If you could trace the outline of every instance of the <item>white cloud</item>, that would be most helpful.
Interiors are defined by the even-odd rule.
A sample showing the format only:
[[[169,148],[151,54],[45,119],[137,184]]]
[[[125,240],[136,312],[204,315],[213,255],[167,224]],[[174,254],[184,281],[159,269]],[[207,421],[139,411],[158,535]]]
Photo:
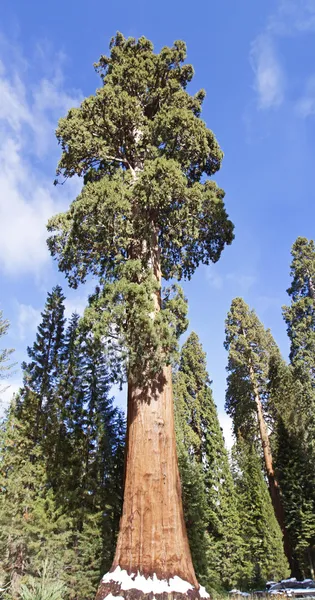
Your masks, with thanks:
[[[235,284],[236,284],[237,288],[243,293],[247,293],[257,280],[257,277],[253,275],[249,275],[238,273],[229,273],[226,277],[227,280]]]
[[[95,291],[96,281],[92,278],[85,284],[80,286],[79,290],[67,290],[67,296],[65,302],[65,317],[69,319],[74,312],[82,316],[86,307],[88,306],[88,299],[91,294]]]
[[[305,118],[315,114],[315,74],[309,77],[306,83],[304,95],[297,101],[296,106],[296,111],[299,116]]]
[[[0,260],[0,266],[6,274],[14,275],[27,272],[38,273],[50,259],[46,244],[47,233],[46,224],[49,217],[63,209],[64,196],[70,191],[56,190],[52,184],[56,161],[56,143],[54,139],[54,131],[59,116],[63,115],[71,105],[78,104],[79,98],[77,93],[67,93],[63,88],[63,80],[57,63],[52,79],[40,78],[32,85],[27,80],[27,70],[22,68],[19,74],[19,66],[10,63],[10,69],[6,70],[4,62],[1,60],[0,73]],[[48,176],[45,175],[44,162],[48,158],[52,160]]]
[[[268,31],[275,35],[284,36],[289,36],[299,33],[315,31],[315,0],[280,0],[277,9],[274,14],[270,17],[268,25]]]
[[[78,295],[78,296],[68,299],[68,297],[65,301],[65,316],[67,319],[71,317],[73,313],[76,313],[82,316],[86,307],[88,303],[88,299],[87,295]]]
[[[20,303],[18,305],[18,313],[17,324],[19,336],[21,340],[25,339],[27,334],[32,331],[35,331],[39,324],[41,319],[41,312],[39,309],[35,309],[32,305],[28,305]]]
[[[212,287],[217,290],[221,290],[226,282],[232,283],[233,287],[233,293],[234,295],[247,293],[257,280],[257,276],[253,275],[241,273],[236,273],[220,274],[214,264],[209,266],[205,267],[205,275],[206,279],[211,286]]]
[[[234,437],[232,427],[232,422],[230,417],[224,412],[219,412],[218,415],[220,424],[223,431],[223,434],[227,450],[231,450],[232,447],[234,443]]]
[[[218,290],[222,288],[223,284],[223,277],[217,272],[216,267],[216,266],[211,264],[209,265],[204,267],[205,269],[205,275],[206,279],[212,287]]]
[[[14,394],[18,392],[21,386],[21,381],[9,379],[5,379],[0,381],[0,418],[3,416],[10,403],[12,399]]]
[[[284,73],[276,54],[272,37],[266,34],[262,34],[255,39],[251,46],[250,59],[252,67],[255,77],[254,86],[257,96],[258,109],[266,109],[279,107],[282,103],[284,99]]]

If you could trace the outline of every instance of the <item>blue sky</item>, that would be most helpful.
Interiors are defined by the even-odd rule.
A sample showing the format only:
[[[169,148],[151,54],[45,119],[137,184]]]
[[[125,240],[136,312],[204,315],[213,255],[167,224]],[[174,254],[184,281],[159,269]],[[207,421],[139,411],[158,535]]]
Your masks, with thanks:
[[[71,291],[50,257],[45,243],[46,235],[45,224],[49,216],[64,209],[78,192],[79,184],[76,180],[54,189],[53,183],[59,151],[53,134],[58,118],[85,96],[94,92],[99,82],[92,65],[102,53],[107,53],[110,38],[118,29],[128,36],[145,35],[153,41],[156,51],[178,39],[184,39],[188,47],[188,59],[194,66],[196,75],[191,85],[191,93],[202,87],[207,91],[203,117],[218,139],[225,153],[223,166],[216,179],[226,192],[226,206],[235,226],[235,240],[215,266],[199,268],[191,282],[184,285],[189,302],[190,329],[198,333],[205,349],[216,402],[225,434],[229,438],[228,421],[224,414],[224,403],[226,354],[223,348],[225,317],[233,297],[241,295],[254,308],[265,325],[271,328],[284,356],[288,356],[288,343],[280,308],[287,300],[286,290],[289,284],[290,247],[298,235],[314,239],[315,70],[315,0],[237,0],[201,0],[196,4],[175,0],[152,2],[142,0],[126,1],[40,0],[2,0],[0,32],[0,305],[12,325],[5,344],[16,348],[15,359],[19,364],[25,356],[26,345],[32,344],[47,292],[57,283],[62,283],[67,299],[67,314],[84,308],[88,289]],[[18,370],[11,380],[11,387],[3,397],[6,401],[19,384],[21,374]]]

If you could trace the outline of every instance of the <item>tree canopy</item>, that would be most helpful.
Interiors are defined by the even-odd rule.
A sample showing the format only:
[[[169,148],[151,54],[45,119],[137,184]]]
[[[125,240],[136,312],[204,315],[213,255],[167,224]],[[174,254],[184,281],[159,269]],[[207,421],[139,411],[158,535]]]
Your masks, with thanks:
[[[213,181],[205,180],[220,168],[223,154],[213,133],[200,117],[205,94],[203,90],[192,96],[186,89],[193,76],[193,66],[184,63],[186,56],[186,46],[181,40],[155,54],[151,41],[143,37],[137,40],[118,34],[111,40],[109,57],[102,56],[95,66],[103,85],[58,123],[57,136],[63,150],[57,174],[66,178],[78,175],[83,177],[84,184],[81,192],[67,211],[50,219],[48,228],[51,233],[48,243],[51,252],[58,260],[60,270],[66,273],[70,284],[75,287],[91,274],[100,281],[84,317],[96,335],[107,336],[111,354],[125,360],[135,375],[135,364],[139,376],[145,371],[158,372],[177,348],[176,338],[186,329],[186,304],[181,288],[173,286],[164,292],[159,313],[153,321],[154,299],[160,288],[160,275],[166,280],[190,278],[199,263],[217,262],[225,245],[233,241],[233,226],[227,215],[224,204],[224,192]]]

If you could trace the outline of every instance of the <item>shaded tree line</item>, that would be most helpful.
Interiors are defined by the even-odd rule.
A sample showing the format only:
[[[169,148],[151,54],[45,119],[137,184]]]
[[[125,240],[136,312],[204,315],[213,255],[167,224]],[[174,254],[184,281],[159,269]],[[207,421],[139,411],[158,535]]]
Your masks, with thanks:
[[[2,586],[9,582],[8,597],[18,599],[22,586],[38,575],[46,562],[46,575],[52,581],[64,581],[68,600],[94,598],[95,589],[104,570],[110,566],[118,528],[122,498],[125,423],[123,414],[114,406],[110,391],[111,385],[106,356],[101,344],[88,332],[80,328],[78,315],[74,313],[67,323],[64,317],[64,297],[61,289],[58,285],[48,296],[34,344],[27,349],[28,361],[23,364],[23,385],[11,404],[1,426],[0,445],[0,565]]]

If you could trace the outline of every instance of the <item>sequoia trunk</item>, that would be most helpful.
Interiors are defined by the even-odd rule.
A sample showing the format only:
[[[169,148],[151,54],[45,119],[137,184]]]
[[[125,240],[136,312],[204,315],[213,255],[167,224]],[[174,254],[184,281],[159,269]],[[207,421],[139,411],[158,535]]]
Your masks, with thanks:
[[[209,596],[204,589],[199,587],[192,562],[184,519],[181,495],[181,487],[177,460],[172,387],[172,372],[170,366],[165,366],[160,374],[140,388],[131,375],[128,382],[128,404],[125,482],[123,512],[121,519],[115,556],[111,570],[103,577],[95,600],[102,600],[107,596],[112,600],[114,596],[133,600],[141,598],[164,600],[166,592],[169,599],[183,600],[186,596],[192,599]],[[157,231],[152,223],[151,256],[148,263],[157,281],[161,282],[160,256]],[[161,307],[161,298],[159,290],[153,297],[154,308],[152,320]],[[142,242],[142,253],[147,251],[146,244]]]
[[[148,393],[130,384],[128,392],[128,429],[127,468],[125,484],[124,505],[113,568],[119,566],[129,572],[139,572],[146,575],[156,574],[159,579],[167,579],[176,575],[197,586],[190,553],[183,515],[174,428],[171,368],[167,366]]]
[[[171,367],[167,366],[149,389],[141,389],[129,382],[128,391],[128,406],[126,468],[123,513],[121,519],[115,556],[111,570],[103,579],[96,598],[101,600],[110,594],[129,597],[126,591],[126,575],[131,575],[127,583],[127,589],[133,588],[132,598],[135,598],[135,590],[143,592],[143,583],[133,577],[138,573],[146,578],[146,587],[152,581],[166,582],[173,579],[169,589],[159,587],[148,590],[157,597],[166,591],[176,597],[187,594],[191,597],[198,597],[200,589],[196,579],[192,562],[183,514],[180,479],[178,468],[174,424]],[[182,580],[175,583],[176,576]],[[192,585],[182,586],[185,582]],[[121,571],[127,572],[124,576]]]
[[[253,368],[250,364],[250,375],[253,386],[260,434],[265,466],[267,475],[271,499],[275,515],[281,529],[283,536],[283,540],[284,550],[292,571],[294,568],[291,547],[285,523],[285,518],[279,485],[274,471],[271,447],[266,423],[263,414],[262,405],[259,393],[257,388]]]

